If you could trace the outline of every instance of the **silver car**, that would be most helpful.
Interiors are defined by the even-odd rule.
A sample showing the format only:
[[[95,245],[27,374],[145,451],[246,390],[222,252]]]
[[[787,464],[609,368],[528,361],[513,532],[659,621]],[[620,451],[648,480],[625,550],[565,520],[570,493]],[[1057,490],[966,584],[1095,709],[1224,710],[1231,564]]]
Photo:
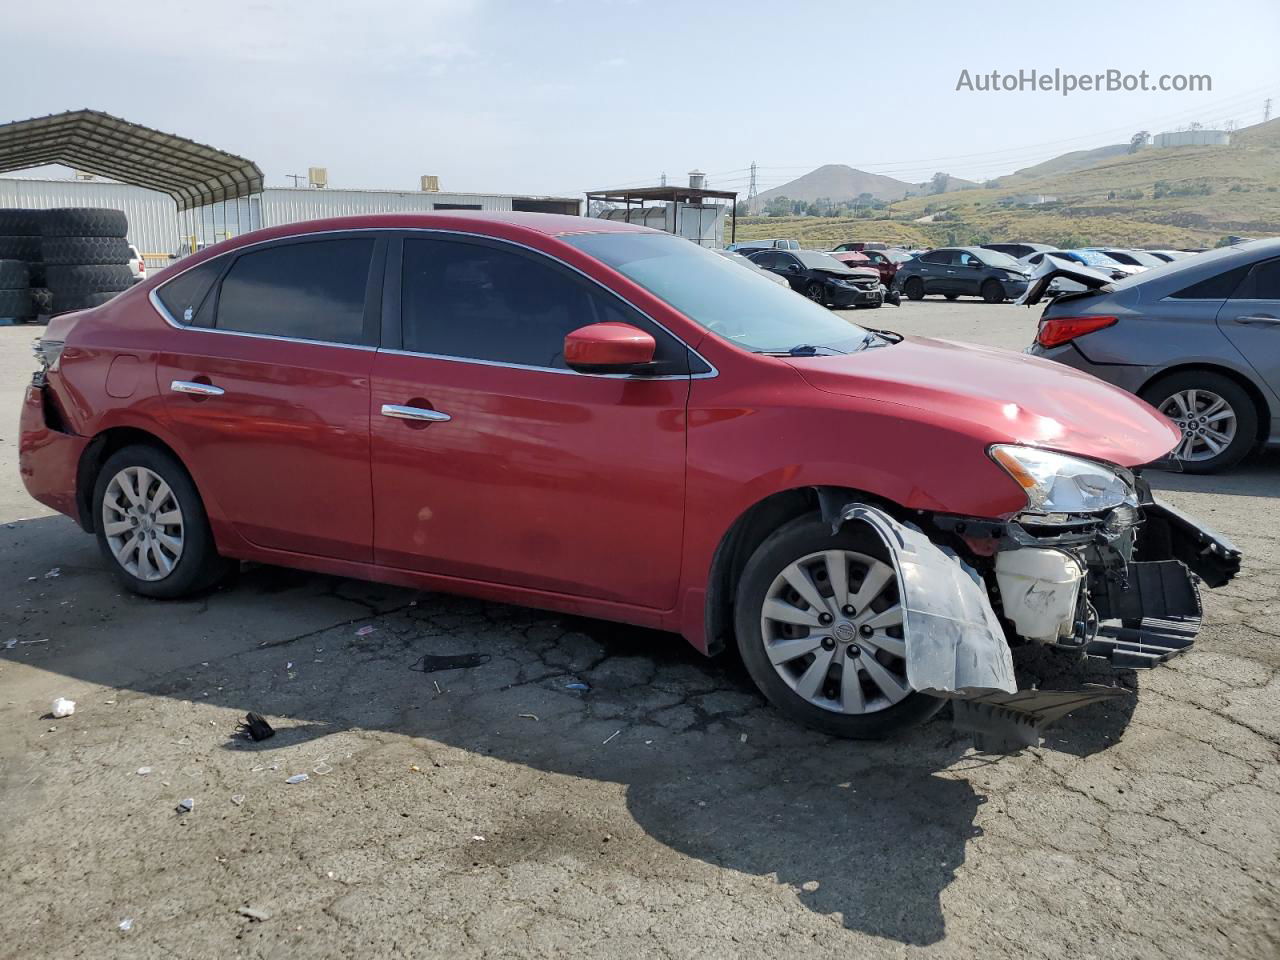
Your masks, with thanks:
[[[1069,280],[1087,289],[1054,297],[1042,314],[1035,343],[1026,351],[1086,371],[1147,400],[1179,425],[1184,437],[1174,453],[1186,472],[1208,473],[1232,466],[1258,445],[1280,446],[1280,240],[1253,241],[1196,255],[1117,282],[1098,271],[1046,256],[1021,301],[1029,306],[1044,297],[1054,283]]]

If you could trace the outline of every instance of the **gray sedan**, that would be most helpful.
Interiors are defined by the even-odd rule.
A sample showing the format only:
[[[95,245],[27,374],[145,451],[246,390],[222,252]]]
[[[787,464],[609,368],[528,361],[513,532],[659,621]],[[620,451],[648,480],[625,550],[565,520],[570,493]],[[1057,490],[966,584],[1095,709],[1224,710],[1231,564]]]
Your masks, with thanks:
[[[1029,305],[1041,298],[1055,280],[1071,280],[1089,289],[1060,296],[1043,311],[1035,343],[1027,351],[1086,371],[1145,399],[1179,425],[1184,437],[1174,453],[1187,472],[1209,473],[1234,465],[1258,444],[1280,445],[1280,239],[1254,241],[1197,255],[1124,280],[1111,281],[1103,274],[1046,257],[1023,300]]]

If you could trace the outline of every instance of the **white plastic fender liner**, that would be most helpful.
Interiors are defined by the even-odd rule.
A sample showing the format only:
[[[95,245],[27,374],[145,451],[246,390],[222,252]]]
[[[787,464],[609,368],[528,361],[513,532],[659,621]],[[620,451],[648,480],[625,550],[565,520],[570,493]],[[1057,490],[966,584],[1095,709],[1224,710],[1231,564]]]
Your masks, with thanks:
[[[885,543],[898,576],[906,656],[907,679],[913,689],[937,695],[968,697],[998,691],[1011,694],[1017,691],[1011,654],[1000,623],[989,601],[986,588],[977,574],[966,568],[958,557],[935,545],[925,534],[900,523],[879,508],[854,502],[843,507],[835,521],[835,529],[850,521],[866,523]]]

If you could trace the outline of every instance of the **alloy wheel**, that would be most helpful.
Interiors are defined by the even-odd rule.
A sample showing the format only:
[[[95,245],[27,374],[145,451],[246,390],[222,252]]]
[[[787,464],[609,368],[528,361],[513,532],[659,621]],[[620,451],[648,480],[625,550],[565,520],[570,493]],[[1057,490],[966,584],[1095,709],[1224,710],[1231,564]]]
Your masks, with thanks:
[[[1237,413],[1226,400],[1214,392],[1202,389],[1189,388],[1173,394],[1161,403],[1159,410],[1174,421],[1182,432],[1182,439],[1173,454],[1180,460],[1195,462],[1210,460],[1223,452],[1234,440],[1237,430]]]
[[[143,466],[131,466],[120,470],[107,485],[103,498],[102,511],[103,533],[113,556],[125,571],[140,580],[152,582],[162,580],[171,573],[181,558],[185,541],[182,511],[172,489],[158,474]]]
[[[890,564],[862,553],[837,549],[811,553],[784,567],[767,590],[761,613],[761,632],[767,657],[780,677],[794,692],[818,708],[848,715],[863,715],[877,712],[898,703],[912,692],[906,677],[903,619],[896,573]]]

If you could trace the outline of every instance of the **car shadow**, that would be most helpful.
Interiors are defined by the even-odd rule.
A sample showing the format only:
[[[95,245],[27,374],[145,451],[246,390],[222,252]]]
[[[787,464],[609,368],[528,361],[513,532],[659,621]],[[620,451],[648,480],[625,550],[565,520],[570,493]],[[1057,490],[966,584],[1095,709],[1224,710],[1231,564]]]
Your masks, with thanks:
[[[912,945],[929,945],[945,937],[944,892],[964,862],[983,797],[964,774],[964,765],[1005,762],[973,753],[943,712],[929,723],[890,742],[844,742],[795,726],[767,707],[734,657],[704,659],[677,636],[597,621],[267,567],[246,567],[235,584],[195,600],[163,604],[122,593],[107,573],[94,543],[64,518],[41,518],[0,527],[0,602],[17,617],[3,633],[19,642],[0,656],[76,681],[269,716],[278,733],[255,743],[229,729],[210,748],[271,757],[346,730],[379,730],[415,739],[426,757],[441,745],[542,771],[624,786],[627,808],[639,828],[672,850],[721,868],[778,882],[812,911],[839,917],[845,927]],[[476,856],[501,866],[562,855],[577,835],[548,822],[548,811],[512,804],[507,823],[494,830]],[[1103,749],[1122,737],[1134,705],[1130,698],[1084,708],[1053,727],[1045,747],[1083,756]],[[1100,680],[1086,669],[1040,650],[1016,656],[1021,682],[1063,688]],[[421,656],[478,652],[492,654],[484,665],[425,674],[412,668]]]

